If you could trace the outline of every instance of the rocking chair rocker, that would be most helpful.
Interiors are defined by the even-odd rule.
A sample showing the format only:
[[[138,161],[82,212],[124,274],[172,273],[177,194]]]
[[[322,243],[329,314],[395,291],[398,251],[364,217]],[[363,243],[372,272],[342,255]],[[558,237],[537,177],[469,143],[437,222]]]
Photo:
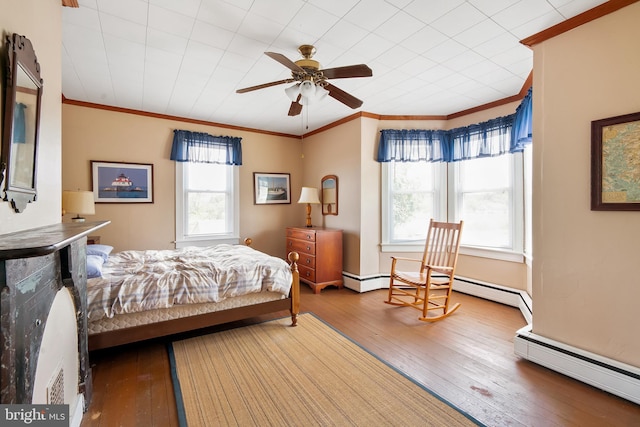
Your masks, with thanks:
[[[422,259],[418,259],[399,257],[392,257],[392,262],[388,298],[385,303],[395,305],[412,307],[422,311],[419,320],[431,322],[441,320],[454,312],[460,306],[459,302],[449,307],[458,255],[463,221],[457,223],[437,222],[431,219]],[[397,271],[396,266],[398,261],[420,263],[420,268],[413,272]],[[437,310],[442,311],[434,316],[428,316],[428,311]]]

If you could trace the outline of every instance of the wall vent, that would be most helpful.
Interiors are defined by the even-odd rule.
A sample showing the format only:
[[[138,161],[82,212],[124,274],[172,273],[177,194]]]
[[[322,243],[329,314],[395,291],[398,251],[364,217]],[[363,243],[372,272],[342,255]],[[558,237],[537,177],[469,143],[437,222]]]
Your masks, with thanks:
[[[47,404],[55,405],[59,405],[64,404],[64,375],[63,370],[61,366],[59,366],[54,373],[48,384],[47,389]]]

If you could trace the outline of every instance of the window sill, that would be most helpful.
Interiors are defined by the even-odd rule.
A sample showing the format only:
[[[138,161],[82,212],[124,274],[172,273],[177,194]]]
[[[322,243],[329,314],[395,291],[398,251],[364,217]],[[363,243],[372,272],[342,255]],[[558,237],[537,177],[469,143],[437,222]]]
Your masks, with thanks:
[[[227,236],[221,237],[205,236],[207,237],[195,238],[191,238],[179,240],[174,242],[176,249],[185,248],[185,247],[194,246],[200,247],[215,246],[219,244],[228,244],[232,245],[239,244],[239,237]]]
[[[459,254],[469,256],[480,257],[504,261],[520,263],[524,263],[524,255],[521,253],[504,250],[492,249],[468,246],[461,246],[460,249]],[[401,252],[422,253],[424,250],[424,243],[419,244],[413,243],[401,244],[403,243],[396,243],[392,244],[381,244],[381,252]]]

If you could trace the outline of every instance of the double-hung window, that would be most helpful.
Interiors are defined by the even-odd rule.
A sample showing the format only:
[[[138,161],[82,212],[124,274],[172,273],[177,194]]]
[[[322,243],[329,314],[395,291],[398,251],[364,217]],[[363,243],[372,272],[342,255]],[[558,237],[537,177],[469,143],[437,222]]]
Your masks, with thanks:
[[[221,136],[213,136],[208,134],[174,129],[174,137],[170,159],[176,160],[176,247],[195,246],[207,246],[222,243],[237,244],[239,240],[239,189],[238,166],[242,164],[241,138]]]
[[[465,220],[461,244],[465,247],[523,254],[523,199],[522,156],[521,152],[490,157],[484,157],[449,163],[449,221]]]
[[[239,239],[238,178],[238,168],[230,165],[207,163],[176,162],[176,247],[182,247],[192,245],[201,246],[222,243],[237,244]]]

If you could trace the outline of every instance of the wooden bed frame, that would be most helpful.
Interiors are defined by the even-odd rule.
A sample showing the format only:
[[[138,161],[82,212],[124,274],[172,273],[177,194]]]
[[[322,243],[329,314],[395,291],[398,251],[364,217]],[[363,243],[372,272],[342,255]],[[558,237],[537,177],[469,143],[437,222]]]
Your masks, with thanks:
[[[261,315],[285,310],[289,310],[291,314],[292,326],[296,326],[299,309],[300,292],[299,275],[297,264],[299,257],[298,253],[292,251],[288,255],[292,276],[292,284],[289,296],[283,299],[220,311],[186,317],[138,326],[99,333],[88,336],[88,347],[89,351],[101,349],[194,330],[249,318]],[[250,246],[251,240],[246,238],[245,243]]]

